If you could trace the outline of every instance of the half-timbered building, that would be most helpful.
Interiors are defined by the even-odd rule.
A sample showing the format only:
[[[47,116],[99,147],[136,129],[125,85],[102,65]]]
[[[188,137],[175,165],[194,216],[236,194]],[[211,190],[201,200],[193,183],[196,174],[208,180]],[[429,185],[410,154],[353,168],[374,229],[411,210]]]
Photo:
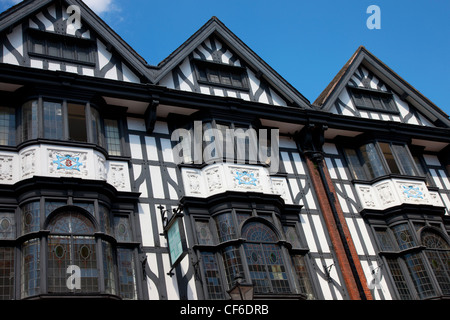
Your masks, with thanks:
[[[450,123],[447,115],[364,47],[359,48],[314,103],[310,102],[214,16],[160,64],[150,65],[80,0],[25,0],[0,15],[0,300],[58,298],[62,297],[151,300],[229,300],[236,285],[251,290],[254,299],[383,300],[450,298],[450,184],[448,168],[450,164]]]

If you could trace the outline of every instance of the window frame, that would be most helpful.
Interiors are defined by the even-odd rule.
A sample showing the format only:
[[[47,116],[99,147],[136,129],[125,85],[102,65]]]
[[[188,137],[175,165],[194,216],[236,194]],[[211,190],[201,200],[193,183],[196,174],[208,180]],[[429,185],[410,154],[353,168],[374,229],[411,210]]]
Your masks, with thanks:
[[[91,147],[95,145],[97,149],[110,159],[128,157],[126,150],[126,146],[127,142],[124,134],[125,130],[123,119],[104,109],[103,102],[99,101],[95,102],[88,99],[81,99],[61,97],[56,98],[50,95],[32,95],[22,101],[16,112],[16,144],[8,148],[20,148],[33,142],[30,141],[38,141],[42,140],[46,142],[68,145]],[[62,132],[61,137],[51,137],[45,136],[45,129],[48,125],[44,116],[44,106],[46,102],[61,104],[61,118],[58,123],[62,128]],[[84,122],[86,141],[79,141],[70,136],[71,126],[75,124],[69,117],[69,105],[84,106]],[[107,135],[104,120],[111,120],[117,122],[118,137],[113,137],[120,149],[120,152],[110,154],[106,139]],[[25,114],[25,108],[30,109]],[[2,148],[6,148],[9,146],[0,146]],[[29,113],[30,117],[24,117]]]
[[[383,261],[383,265],[386,265],[385,271],[389,279],[392,284],[392,288],[395,293],[396,298],[401,299],[404,293],[400,293],[392,271],[389,265],[389,261],[394,261],[398,266],[407,288],[410,299],[420,300],[433,298],[446,297],[450,296],[449,294],[444,294],[426,254],[427,248],[422,242],[421,234],[423,230],[431,230],[441,236],[448,245],[450,244],[450,239],[441,228],[437,228],[435,224],[431,224],[426,221],[413,219],[397,219],[391,223],[374,222],[371,226],[377,247],[379,248],[378,253]],[[425,271],[430,284],[435,293],[423,297],[424,292],[419,292],[408,264],[407,259],[413,258],[413,255],[421,260],[421,270]],[[414,246],[401,249],[394,233],[393,228],[402,225],[406,226],[408,231],[414,242]],[[384,250],[379,236],[376,230],[381,230],[386,231],[390,241],[395,247],[390,250]]]
[[[250,91],[247,70],[245,67],[237,66],[195,58],[192,58],[193,62],[195,66],[195,72],[198,84],[201,84],[215,87],[219,87],[248,92]],[[241,85],[233,85],[233,76],[238,75],[240,78]],[[211,81],[211,74],[216,71],[219,82]],[[223,82],[224,75],[226,72],[230,77],[230,84],[224,83]],[[206,76],[206,77],[202,75],[203,72]]]
[[[76,37],[68,34],[58,34],[54,32],[37,30],[30,28],[29,30],[27,43],[29,56],[54,61],[63,62],[92,67],[96,67],[96,59],[95,57],[96,45],[95,40]],[[71,51],[74,56],[70,58],[64,57],[64,45],[68,45],[72,46]],[[49,52],[49,45],[52,41],[57,44],[58,55],[54,55]],[[87,48],[87,56],[89,60],[85,61],[79,58],[79,53],[83,51],[83,48]],[[35,52],[34,45],[40,41],[44,52]]]
[[[229,277],[233,277],[227,273],[224,259],[225,251],[232,247],[239,252],[239,258],[241,262],[242,274],[247,283],[251,283],[250,272],[244,248],[245,244],[253,243],[252,241],[244,239],[241,232],[247,223],[255,222],[263,224],[272,230],[276,234],[278,239],[274,244],[279,247],[279,251],[282,256],[290,292],[281,293],[273,292],[268,294],[271,298],[303,295],[303,298],[312,298],[317,295],[314,281],[311,275],[311,267],[307,254],[310,250],[304,247],[304,241],[299,234],[297,222],[286,220],[281,221],[279,215],[272,210],[244,208],[233,206],[233,209],[226,209],[215,211],[213,214],[197,213],[192,214],[191,226],[193,231],[194,244],[193,248],[200,258],[203,252],[208,252],[214,255],[220,274],[220,280],[224,295],[232,284]],[[309,284],[306,288],[312,289],[312,293],[299,293],[301,289],[298,283],[297,275],[292,258],[299,255],[303,257]],[[234,230],[234,237],[220,240],[218,227],[216,221],[217,217],[224,214],[229,214]],[[212,244],[201,244],[197,230],[197,222],[204,222],[209,228],[209,232],[212,238]],[[294,227],[299,242],[303,248],[298,248],[290,243],[285,234],[284,227]],[[202,263],[200,263],[201,276],[204,284],[207,281],[204,268]],[[207,287],[208,286],[202,285],[205,297],[210,298]],[[268,295],[263,293],[255,293],[262,297]],[[261,215],[270,215],[271,219],[267,219]],[[245,214],[240,219],[239,214]]]
[[[392,92],[387,92],[379,90],[368,88],[357,87],[348,85],[350,86],[347,86],[349,94],[356,109],[367,111],[379,112],[392,114],[399,115],[400,113],[396,104],[394,96]],[[367,95],[371,102],[371,106],[364,105],[358,102],[355,95],[359,94],[362,96],[361,100],[365,100],[364,95]],[[379,102],[382,106],[382,108],[377,108],[374,102],[374,97],[380,98]],[[390,99],[387,105],[383,100],[385,97]]]
[[[422,177],[413,156],[407,143],[390,141],[383,139],[378,139],[376,140],[368,140],[358,144],[356,148],[348,144],[342,145],[343,154],[348,167],[354,180],[365,181],[372,181],[387,176],[397,176],[419,178],[427,179],[426,173]],[[373,165],[370,161],[370,158],[368,164],[361,151],[361,148],[370,144],[373,144],[377,156],[380,162],[381,167],[384,174],[377,175],[369,170],[368,165]],[[380,145],[386,143],[400,172],[400,173],[393,172]],[[402,156],[408,157],[409,164],[413,171],[413,175],[409,175],[402,162],[397,150],[392,146],[401,146],[406,153]],[[354,168],[354,161],[351,160],[347,150],[350,150],[355,153],[359,162],[359,168]],[[364,175],[363,179],[359,178],[356,173],[363,173]]]

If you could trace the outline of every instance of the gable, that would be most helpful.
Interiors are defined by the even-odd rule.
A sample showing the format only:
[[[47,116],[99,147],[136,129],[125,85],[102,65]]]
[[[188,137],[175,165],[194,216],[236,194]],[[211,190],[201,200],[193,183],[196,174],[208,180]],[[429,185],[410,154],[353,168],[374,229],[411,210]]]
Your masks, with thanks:
[[[182,62],[171,70],[159,83],[160,84],[169,88],[200,93],[217,96],[239,98],[245,100],[249,100],[279,106],[286,106],[289,104],[278,94],[276,89],[268,84],[263,78],[259,77],[256,72],[235,53],[215,36],[211,36],[194,49]]]
[[[292,106],[310,109],[310,102],[269,66],[228,29],[214,16],[198,31],[158,66],[158,75],[155,80],[157,84],[173,89],[200,93],[210,95],[235,98],[278,106]]]
[[[82,75],[129,82],[140,83],[144,78],[143,73],[135,68],[136,63],[123,58],[120,53],[122,49],[114,47],[106,38],[99,36],[108,34],[110,30],[95,30],[83,17],[87,16],[85,5],[76,1],[71,1],[77,4],[76,10],[70,10],[74,7],[69,8],[69,4],[62,2],[54,2],[40,8],[34,12],[14,23],[14,27],[4,28],[1,45],[0,62],[2,63],[55,71],[63,71]],[[75,17],[82,17],[76,21]]]
[[[380,120],[398,122],[408,124],[433,127],[440,126],[449,127],[450,123],[446,114],[384,64],[362,47],[360,47],[313,104],[322,110],[341,115]]]
[[[360,65],[350,79],[330,110],[332,113],[371,119],[392,121],[416,125],[435,126],[432,122],[403,99],[380,79],[365,67]]]

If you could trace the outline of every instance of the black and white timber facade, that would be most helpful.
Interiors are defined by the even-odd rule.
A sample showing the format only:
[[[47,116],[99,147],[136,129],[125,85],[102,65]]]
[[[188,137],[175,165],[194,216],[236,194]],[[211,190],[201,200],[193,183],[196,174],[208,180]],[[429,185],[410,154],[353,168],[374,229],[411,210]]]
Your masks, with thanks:
[[[238,276],[253,287],[254,299],[381,300],[450,299],[450,122],[447,115],[365,48],[360,46],[315,102],[310,102],[214,16],[204,26],[157,66],[150,65],[80,0],[26,0],[0,14],[0,300],[82,297],[145,300],[227,300]],[[210,137],[208,133],[226,133],[226,129],[260,133],[262,129],[279,134],[277,144],[272,140],[271,153],[252,162],[229,157],[219,145],[218,136]],[[175,154],[176,145],[191,146],[197,139],[214,153],[197,154]],[[181,130],[191,138],[174,139],[174,133]],[[252,138],[248,136],[244,146],[251,148]],[[177,225],[174,239],[170,227]]]

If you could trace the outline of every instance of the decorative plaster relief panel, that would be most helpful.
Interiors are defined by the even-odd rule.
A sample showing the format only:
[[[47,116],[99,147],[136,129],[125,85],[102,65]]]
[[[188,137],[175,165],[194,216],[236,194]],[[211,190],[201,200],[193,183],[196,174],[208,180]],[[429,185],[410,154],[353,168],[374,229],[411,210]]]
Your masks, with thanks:
[[[285,178],[275,177],[270,177],[269,172],[267,168],[256,166],[221,163],[210,165],[202,169],[182,168],[183,181],[186,195],[205,198],[218,193],[228,191],[236,191],[245,192],[249,191],[270,194],[278,194],[282,196],[288,204],[292,202],[288,197],[289,192],[287,188],[287,183]]]
[[[35,176],[68,177],[106,181],[115,187],[120,191],[131,191],[128,162],[116,161],[107,161],[104,155],[92,149],[84,148],[74,148],[58,146],[44,145],[33,146],[23,149],[18,153],[4,153],[0,154],[0,184],[13,184],[21,180],[29,179]]]
[[[0,155],[0,182],[6,184],[11,183],[13,180],[14,173],[13,166],[14,160],[14,156],[4,155]]]
[[[363,208],[368,209],[373,209],[382,210],[402,204],[414,204],[423,205],[444,206],[437,192],[430,192],[424,182],[420,181],[415,181],[403,179],[386,179],[370,185],[366,185],[356,184],[355,186]]]

